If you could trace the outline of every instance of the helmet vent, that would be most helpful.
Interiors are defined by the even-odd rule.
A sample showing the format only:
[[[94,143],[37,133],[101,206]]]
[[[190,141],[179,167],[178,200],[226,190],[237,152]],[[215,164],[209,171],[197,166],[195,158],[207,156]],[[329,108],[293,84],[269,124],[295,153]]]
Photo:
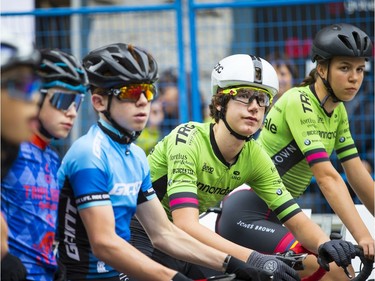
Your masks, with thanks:
[[[354,32],[352,33],[356,43],[357,49],[359,52],[360,55],[361,53],[361,51],[365,48],[361,47],[361,39],[358,33],[356,32]]]
[[[338,36],[343,43],[344,43],[347,48],[353,50],[353,48],[350,43],[347,37],[348,36],[342,35],[338,35]]]
[[[263,77],[262,76],[262,63],[259,57],[258,57],[251,55],[249,56],[252,58],[254,67],[254,82],[262,84]]]

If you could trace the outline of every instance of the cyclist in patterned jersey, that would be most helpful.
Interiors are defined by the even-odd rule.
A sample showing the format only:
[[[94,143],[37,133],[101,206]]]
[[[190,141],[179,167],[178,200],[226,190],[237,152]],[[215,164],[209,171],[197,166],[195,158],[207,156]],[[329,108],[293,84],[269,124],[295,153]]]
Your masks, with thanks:
[[[88,82],[86,74],[79,61],[71,55],[58,50],[45,49],[41,51],[42,60],[38,69],[38,74],[43,80],[41,91],[42,95],[38,117],[39,127],[34,130],[34,134],[30,142],[25,142],[21,144],[19,153],[9,172],[3,180],[1,186],[1,209],[8,223],[9,231],[9,251],[21,260],[27,271],[26,280],[53,281],[57,266],[53,251],[53,245],[56,229],[57,209],[60,189],[57,183],[57,171],[60,164],[60,159],[57,153],[50,145],[51,139],[59,139],[67,137],[74,123],[79,106],[87,90]],[[2,264],[2,280],[9,281],[25,280],[13,277],[18,273],[18,269],[12,263]]]
[[[210,113],[216,123],[203,123],[190,122],[177,127],[157,145],[148,157],[153,185],[170,219],[179,227],[205,244],[226,252],[256,267],[273,270],[275,280],[299,280],[298,275],[272,256],[266,255],[234,243],[220,236],[199,223],[199,214],[214,206],[235,188],[245,183],[250,184],[258,194],[277,215],[280,220],[312,251],[317,252],[318,246],[324,243],[326,249],[334,245],[320,228],[307,217],[284,186],[270,157],[251,137],[260,128],[265,113],[278,89],[278,79],[274,68],[262,58],[244,54],[237,54],[222,59],[212,70],[212,101],[210,105]],[[202,268],[176,260],[159,251],[153,249],[151,244],[146,245],[147,236],[138,222],[132,221],[133,244],[160,262],[194,276],[207,270]],[[348,265],[354,249],[352,243],[345,243],[337,246],[342,255],[334,254],[336,263]],[[268,265],[273,264],[273,268]]]
[[[353,235],[358,244],[362,246],[367,257],[374,259],[374,241],[355,208],[344,181],[328,159],[334,149],[343,166],[351,186],[370,212],[374,215],[374,181],[361,163],[349,129],[348,117],[343,102],[351,100],[356,96],[363,81],[365,62],[372,54],[372,44],[369,37],[357,27],[347,24],[336,24],[324,28],[316,34],[312,48],[312,60],[317,62],[317,66],[303,82],[301,86],[293,88],[285,93],[272,108],[266,117],[264,127],[257,141],[261,144],[271,157],[288,191],[296,198],[302,195],[314,175],[323,194],[332,208]],[[240,190],[223,201],[221,215],[217,222],[217,230],[219,234],[234,242],[267,253],[283,252],[294,246],[296,241],[292,234],[280,224],[284,222],[277,219],[277,213],[271,211],[258,193],[247,190]],[[334,271],[325,275],[324,280],[348,280]],[[240,222],[244,225],[264,227],[274,231],[260,232],[251,227],[241,227]],[[311,267],[317,267],[316,261]],[[268,243],[258,243],[263,241]]]
[[[25,42],[14,35],[3,30],[0,33],[1,96],[1,180],[6,176],[13,162],[17,158],[19,147],[21,142],[27,141],[31,138],[33,129],[37,125],[38,101],[40,97],[40,80],[35,73],[40,61],[40,52],[34,48],[31,42]],[[1,214],[1,255],[2,267],[6,264],[11,264],[18,269],[17,277],[25,276],[25,271],[24,267],[18,258],[9,253],[8,240],[8,227],[3,214]]]
[[[104,46],[90,52],[83,60],[89,79],[92,92],[91,102],[99,117],[98,123],[92,126],[87,134],[75,141],[64,158],[59,171],[59,183],[62,188],[59,206],[59,259],[66,267],[68,280],[129,280],[130,276],[139,280],[169,280],[191,280],[176,271],[157,263],[136,249],[128,242],[131,235],[129,226],[131,218],[135,215],[141,221],[154,244],[159,249],[184,260],[205,265],[214,269],[236,274],[238,279],[258,281],[269,280],[269,273],[250,266],[244,262],[199,242],[172,224],[168,219],[152,187],[150,176],[150,171],[144,151],[133,143],[146,125],[150,110],[150,104],[156,93],[154,84],[157,80],[158,70],[157,64],[153,57],[143,49],[128,44],[118,43]]]

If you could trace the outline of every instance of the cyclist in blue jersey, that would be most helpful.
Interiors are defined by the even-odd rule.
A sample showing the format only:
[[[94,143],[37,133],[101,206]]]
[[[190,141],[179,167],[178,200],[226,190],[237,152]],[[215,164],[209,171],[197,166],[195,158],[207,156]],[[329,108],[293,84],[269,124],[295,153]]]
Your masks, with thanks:
[[[45,49],[41,51],[42,60],[38,69],[38,74],[42,79],[41,98],[38,118],[39,126],[35,129],[31,141],[22,143],[17,157],[1,184],[1,209],[8,223],[9,231],[9,250],[11,254],[19,258],[26,269],[27,273],[26,279],[38,281],[53,281],[57,269],[57,265],[53,250],[53,245],[56,228],[57,211],[60,189],[57,182],[57,171],[60,164],[60,158],[55,150],[49,144],[54,139],[61,139],[67,137],[75,121],[79,107],[88,88],[88,81],[86,73],[77,59],[71,55],[58,50]],[[25,280],[13,278],[18,269],[11,263],[2,263],[2,280],[8,281]]]
[[[34,49],[31,42],[26,42],[10,34],[3,31],[0,33],[1,75],[1,179],[5,176],[10,167],[12,162],[17,156],[20,143],[30,139],[32,135],[32,130],[37,121],[40,81],[35,72],[40,60],[40,54],[38,50]]]
[[[83,60],[84,66],[88,74],[92,94],[91,102],[99,117],[98,123],[93,125],[86,134],[73,143],[63,160],[58,175],[59,183],[62,188],[59,205],[58,247],[59,259],[66,267],[68,280],[129,280],[130,276],[139,280],[191,280],[176,271],[157,263],[143,254],[129,243],[130,235],[130,220],[135,215],[145,228],[154,246],[162,251],[181,259],[207,266],[222,272],[235,273],[240,280],[268,280],[270,273],[255,268],[229,255],[201,243],[174,226],[168,219],[156,195],[151,183],[150,172],[145,153],[142,149],[133,143],[137,138],[145,126],[149,116],[150,104],[156,93],[154,84],[157,80],[158,72],[157,63],[149,53],[138,47],[129,44],[117,43],[104,46],[89,53]]]
[[[40,52],[33,47],[32,43],[21,40],[14,35],[2,30],[0,33],[1,92],[1,180],[6,175],[10,167],[17,156],[20,143],[24,141],[28,141],[31,137],[33,128],[37,122],[37,120],[40,80],[35,73],[40,60]],[[8,227],[3,215],[1,213],[1,258],[2,262],[14,264],[18,271],[16,277],[20,277],[25,276],[25,270],[22,264],[17,257],[8,253]]]
[[[271,157],[288,191],[296,198],[303,194],[314,176],[324,196],[332,208],[352,234],[368,258],[374,260],[375,242],[356,209],[342,178],[331,163],[329,158],[334,149],[343,166],[350,185],[370,212],[374,215],[374,184],[373,180],[362,164],[350,132],[348,117],[343,102],[352,100],[357,94],[362,84],[366,60],[372,56],[373,47],[369,36],[357,27],[347,24],[335,24],[324,28],[316,34],[312,48],[312,60],[317,62],[316,67],[304,81],[301,86],[295,87],[286,92],[271,109],[266,118],[264,127],[257,140]],[[219,234],[230,240],[245,246],[254,248],[266,253],[271,253],[287,251],[298,245],[296,239],[269,208],[253,190],[239,190],[223,200],[221,216],[217,222],[217,230]],[[324,280],[348,280],[339,268],[339,272],[333,269],[324,276]],[[311,261],[309,268],[318,268],[316,259]],[[268,231],[258,231],[263,228]]]

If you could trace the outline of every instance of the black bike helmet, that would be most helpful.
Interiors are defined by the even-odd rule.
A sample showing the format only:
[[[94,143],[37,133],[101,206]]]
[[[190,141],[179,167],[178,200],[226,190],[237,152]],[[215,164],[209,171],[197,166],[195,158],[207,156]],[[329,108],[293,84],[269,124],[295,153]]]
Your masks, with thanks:
[[[0,49],[1,61],[0,59],[1,67],[1,71],[3,71],[19,65],[28,65],[32,67],[37,67],[40,62],[40,54],[38,50],[36,50],[31,42],[25,42],[6,32],[2,31],[0,34]]]
[[[43,80],[43,84],[42,88],[47,89],[53,87],[63,87],[73,91],[84,93],[87,91],[88,85],[88,80],[86,72],[79,61],[73,56],[60,50],[56,49],[42,49],[41,52],[42,58],[42,62],[39,67],[38,73]]]
[[[150,54],[139,48],[128,44],[120,43],[110,44],[92,51],[83,59],[83,63],[88,75],[91,85],[100,88],[120,87],[128,84],[137,83],[154,83],[158,78],[158,67],[156,62]]]
[[[342,23],[331,25],[322,29],[317,33],[313,42],[311,59],[314,63],[318,59],[329,59],[335,56],[364,57],[366,60],[372,56],[372,43],[368,35],[360,29],[350,24]]]

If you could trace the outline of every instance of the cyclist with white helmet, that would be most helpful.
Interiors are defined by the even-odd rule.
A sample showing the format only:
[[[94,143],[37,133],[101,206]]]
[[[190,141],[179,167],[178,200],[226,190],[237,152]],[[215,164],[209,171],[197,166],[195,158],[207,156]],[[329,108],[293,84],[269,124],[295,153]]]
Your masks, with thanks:
[[[34,129],[31,141],[22,143],[18,156],[8,173],[3,179],[1,185],[1,209],[8,223],[9,231],[9,252],[19,258],[26,268],[27,273],[26,280],[52,281],[57,270],[57,265],[53,250],[53,245],[56,228],[57,211],[60,189],[57,183],[57,171],[60,165],[60,157],[50,143],[54,139],[61,139],[67,137],[75,121],[79,107],[88,88],[88,81],[86,73],[81,64],[74,56],[56,49],[45,49],[40,51],[42,60],[37,71],[42,80],[40,106],[38,118],[39,126]],[[25,280],[15,278],[18,268],[12,263],[2,263],[2,280],[8,281]]]
[[[344,181],[331,163],[329,157],[335,151],[343,166],[349,183],[369,211],[374,215],[374,184],[373,180],[362,164],[350,132],[348,117],[343,102],[352,100],[359,91],[364,77],[365,61],[372,56],[372,44],[368,35],[358,28],[349,24],[335,24],[322,29],[316,34],[312,48],[312,60],[317,62],[316,67],[304,81],[301,86],[293,88],[285,93],[272,108],[266,117],[264,127],[257,141],[261,144],[273,160],[287,190],[296,198],[303,194],[314,176],[323,194],[334,211],[352,234],[368,258],[374,259],[374,241],[355,208]],[[282,252],[294,248],[298,241],[307,246],[300,237],[295,237],[280,224],[284,222],[277,219],[277,213],[271,211],[269,206],[264,203],[260,194],[255,191],[238,190],[223,201],[222,212],[217,224],[219,234],[236,243],[268,253]],[[341,269],[335,267],[324,276],[324,280],[348,280]],[[260,233],[254,229],[239,227],[238,221],[251,225],[257,225],[276,231]],[[331,250],[323,248],[321,250],[331,254]],[[314,259],[312,265],[315,269],[318,265]]]
[[[118,43],[104,46],[89,53],[83,60],[84,66],[87,71],[92,92],[91,102],[99,117],[98,123],[92,126],[87,134],[75,141],[64,158],[59,171],[59,183],[62,188],[59,206],[59,259],[66,267],[68,280],[129,280],[130,276],[139,280],[191,280],[176,271],[157,263],[139,251],[130,244],[130,220],[135,214],[145,228],[156,248],[184,260],[205,265],[218,271],[235,272],[240,280],[268,280],[270,274],[250,266],[245,263],[222,252],[201,243],[179,229],[169,221],[151,184],[150,171],[144,151],[133,143],[146,125],[150,110],[150,103],[156,95],[154,84],[158,77],[158,67],[153,57],[143,49],[128,44]],[[261,275],[267,279],[260,279]]]
[[[265,255],[234,243],[223,238],[199,223],[199,215],[222,200],[231,191],[245,183],[251,185],[259,196],[276,212],[279,219],[286,225],[313,251],[317,251],[319,245],[330,240],[319,227],[306,217],[290,193],[286,190],[272,161],[265,151],[251,138],[262,124],[264,115],[278,90],[278,78],[275,70],[268,62],[259,57],[243,54],[235,54],[222,59],[212,70],[212,100],[210,106],[210,113],[215,123],[204,123],[190,122],[177,127],[157,145],[148,157],[153,185],[170,219],[180,228],[205,244],[225,252],[256,267],[272,271],[276,280],[299,280],[298,274],[292,269],[272,256]],[[200,278],[206,274],[206,269],[176,260],[146,244],[147,236],[138,222],[134,220],[132,226],[134,244],[156,260],[195,278]],[[350,250],[355,251],[352,244]],[[342,262],[338,257],[337,262]]]

